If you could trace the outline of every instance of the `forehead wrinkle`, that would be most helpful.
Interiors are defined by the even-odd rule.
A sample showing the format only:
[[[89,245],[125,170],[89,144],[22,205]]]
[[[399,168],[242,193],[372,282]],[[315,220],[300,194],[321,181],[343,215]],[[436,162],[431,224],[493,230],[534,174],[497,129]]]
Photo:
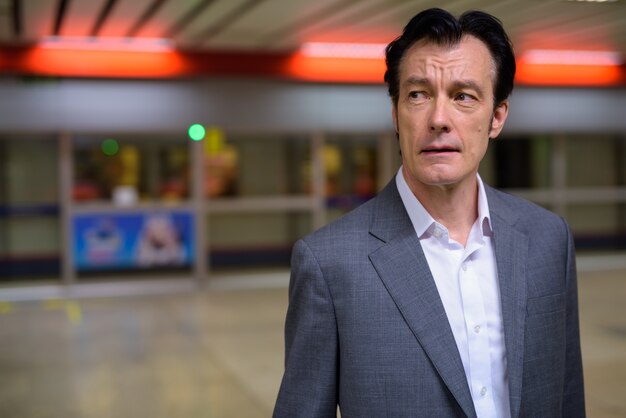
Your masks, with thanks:
[[[439,57],[431,55],[429,56],[411,57],[402,63],[404,70],[408,77],[404,84],[418,83],[419,84],[428,84],[432,85],[436,81],[442,81],[446,79],[454,78],[456,74],[464,72],[467,68],[468,64],[464,57]]]
[[[464,36],[460,43],[444,46],[439,46],[426,42],[418,42],[410,48],[400,62],[400,77],[404,79],[402,72],[407,76],[405,80],[401,82],[402,86],[418,85],[433,86],[442,82],[452,81],[453,87],[460,88],[472,88],[486,94],[486,86],[482,86],[481,80],[475,80],[467,71],[470,64],[465,55],[457,56],[455,52],[463,53],[463,42],[478,40],[471,36]],[[487,49],[486,62],[490,74],[489,81],[491,85],[495,84],[496,72],[496,64],[490,52]],[[431,46],[435,47],[434,53],[415,57],[412,52],[418,51],[422,48],[427,48]]]

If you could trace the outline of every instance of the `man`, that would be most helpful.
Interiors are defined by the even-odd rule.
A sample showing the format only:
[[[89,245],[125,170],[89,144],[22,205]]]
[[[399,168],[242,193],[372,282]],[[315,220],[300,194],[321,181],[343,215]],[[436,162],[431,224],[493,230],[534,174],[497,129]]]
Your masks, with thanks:
[[[386,417],[583,417],[585,413],[578,321],[575,261],[571,232],[563,219],[535,205],[484,186],[477,172],[490,138],[498,137],[506,121],[516,65],[509,40],[498,19],[481,12],[469,12],[457,19],[441,9],[430,9],[416,15],[386,50],[387,71],[385,75],[393,105],[392,116],[398,135],[403,164],[396,176],[378,196],[341,219],[304,238],[294,246],[286,328],[286,368],[273,417],[335,417],[338,405],[343,418]]]

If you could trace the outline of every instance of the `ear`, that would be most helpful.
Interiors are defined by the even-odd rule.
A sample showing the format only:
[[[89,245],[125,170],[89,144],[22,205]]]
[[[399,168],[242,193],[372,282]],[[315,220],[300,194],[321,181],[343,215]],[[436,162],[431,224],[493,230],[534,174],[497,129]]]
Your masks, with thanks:
[[[503,128],[506,120],[508,116],[509,102],[508,100],[504,100],[495,108],[493,116],[491,122],[490,133],[489,138],[494,139],[499,135]]]
[[[394,103],[392,103],[392,117],[394,128],[396,133],[399,133],[398,127],[397,112],[397,105]]]

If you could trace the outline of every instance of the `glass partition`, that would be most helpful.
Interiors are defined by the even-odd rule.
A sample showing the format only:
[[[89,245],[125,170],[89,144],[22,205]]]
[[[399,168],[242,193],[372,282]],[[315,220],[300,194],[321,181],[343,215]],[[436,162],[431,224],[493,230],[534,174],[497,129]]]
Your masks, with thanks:
[[[209,133],[203,143],[204,171],[204,195],[209,198],[252,197],[287,195],[311,194],[311,146],[309,138],[303,135],[252,135]]]
[[[210,266],[213,271],[228,269],[281,267],[289,267],[291,248],[296,240],[304,236],[312,230],[311,213],[302,211],[278,211],[274,212],[224,213],[209,215],[207,235],[209,239]]]
[[[378,138],[371,135],[329,135],[323,147],[322,154],[325,178],[325,193],[327,205],[327,220],[332,220],[353,209],[373,197],[378,190]]]
[[[102,136],[78,136],[74,142],[74,166],[73,197],[76,202],[88,202],[113,203],[125,205],[149,201],[182,201],[188,199],[190,194],[189,140],[182,137],[100,135]]]
[[[194,214],[192,209],[179,207],[191,199],[190,140],[184,136],[151,135],[147,134],[129,135],[104,134],[100,135],[77,135],[72,138],[73,177],[71,186],[74,208],[71,219],[73,267],[79,279],[84,279],[123,274],[132,277],[147,276],[151,277],[166,276],[176,273],[190,274],[195,259],[194,236]]]
[[[626,177],[626,138],[613,135],[574,135],[566,138],[567,186],[570,191],[570,198],[564,212],[574,232],[578,249],[599,250],[614,250],[626,248]],[[618,199],[621,192],[622,199]]]
[[[26,280],[59,279],[61,250],[60,245],[58,150],[58,142],[46,137],[9,136],[0,138],[0,281],[17,280]]]
[[[509,137],[503,136],[491,141],[484,159],[481,163],[479,170],[480,175],[485,182],[493,187],[504,189],[539,189],[551,187],[552,151],[550,138],[545,136],[525,137]]]
[[[236,133],[210,129],[201,143],[191,142],[186,135],[134,134],[0,135],[0,281],[59,279],[62,271],[71,280],[93,278],[169,276],[173,273],[203,277],[207,273],[243,268],[288,267],[292,243],[316,228],[335,219],[368,200],[396,173],[399,156],[393,134],[301,133]],[[626,248],[626,136],[604,134],[504,136],[492,141],[479,170],[486,183],[532,201],[567,218],[579,249],[610,250]],[[61,166],[60,161],[71,161],[71,167]]]
[[[567,138],[567,151],[566,155],[567,165],[567,187],[600,187],[624,185],[624,165],[626,161],[624,155],[625,141],[620,138],[603,135],[575,135]]]
[[[626,248],[626,169],[626,138],[615,135],[578,134],[574,135],[545,135],[523,138],[500,138],[492,142],[480,169],[481,176],[489,184],[521,196],[558,213],[566,218],[573,232],[578,249],[614,250]]]

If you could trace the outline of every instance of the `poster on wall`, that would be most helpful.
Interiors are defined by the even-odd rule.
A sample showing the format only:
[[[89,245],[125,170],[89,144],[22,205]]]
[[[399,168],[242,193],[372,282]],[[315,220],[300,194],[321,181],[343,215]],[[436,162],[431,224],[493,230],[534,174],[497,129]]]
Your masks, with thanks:
[[[76,269],[80,271],[90,271],[124,269],[145,269],[161,267],[190,267],[194,260],[193,215],[188,212],[171,212],[152,212],[117,214],[103,213],[75,215],[73,220],[74,240],[74,257]]]

